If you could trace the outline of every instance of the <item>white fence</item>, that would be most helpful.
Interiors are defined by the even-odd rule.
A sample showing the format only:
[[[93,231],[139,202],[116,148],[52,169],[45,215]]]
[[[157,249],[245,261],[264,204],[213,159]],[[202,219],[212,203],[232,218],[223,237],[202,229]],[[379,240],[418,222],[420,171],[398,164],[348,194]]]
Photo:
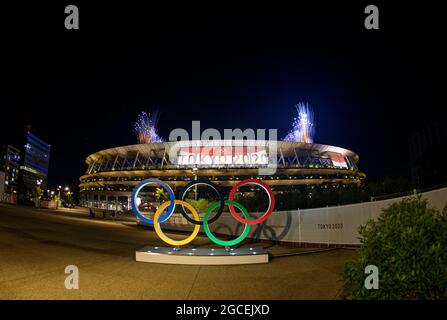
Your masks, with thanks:
[[[260,225],[255,225],[251,227],[249,238],[293,243],[299,245],[309,244],[327,246],[360,245],[358,230],[359,226],[366,223],[370,219],[376,219],[380,214],[382,209],[393,203],[400,201],[403,197],[341,206],[311,209],[273,212],[266,222]],[[237,222],[229,213],[224,212],[217,222],[210,225],[210,229],[217,234],[232,235],[236,236],[242,232],[244,225]],[[422,193],[422,198],[427,199],[431,207],[442,210],[447,203],[447,187],[436,190]],[[162,224],[162,229],[181,230],[192,230],[192,225],[179,214],[174,214],[170,219]],[[252,217],[260,216],[252,213]]]

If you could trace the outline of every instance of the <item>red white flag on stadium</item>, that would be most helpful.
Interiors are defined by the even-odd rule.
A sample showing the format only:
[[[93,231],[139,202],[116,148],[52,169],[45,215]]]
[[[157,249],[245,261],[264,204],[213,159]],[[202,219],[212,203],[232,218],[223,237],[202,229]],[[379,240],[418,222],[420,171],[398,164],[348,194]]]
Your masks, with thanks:
[[[345,158],[342,154],[334,152],[327,152],[327,154],[331,160],[334,166],[337,167],[348,168],[348,166]]]

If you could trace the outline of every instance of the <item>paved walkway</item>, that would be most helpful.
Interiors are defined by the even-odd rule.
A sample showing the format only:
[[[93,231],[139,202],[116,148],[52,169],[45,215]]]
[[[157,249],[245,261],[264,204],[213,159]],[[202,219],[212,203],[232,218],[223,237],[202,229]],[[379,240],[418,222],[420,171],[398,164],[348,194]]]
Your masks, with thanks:
[[[269,264],[233,266],[185,266],[154,264],[135,262],[134,251],[146,245],[163,245],[151,229],[135,226],[134,222],[120,222],[88,218],[85,213],[69,210],[56,211],[0,204],[0,299],[335,299],[341,287],[340,275],[344,262],[357,256],[355,251],[341,249],[315,253],[273,258]],[[63,271],[67,265],[77,265],[80,272],[80,290],[67,290],[64,286],[66,275]],[[273,256],[292,253],[300,253],[303,249],[293,249],[261,243],[251,244],[265,246]],[[209,239],[200,237],[194,241],[196,246],[209,246]]]

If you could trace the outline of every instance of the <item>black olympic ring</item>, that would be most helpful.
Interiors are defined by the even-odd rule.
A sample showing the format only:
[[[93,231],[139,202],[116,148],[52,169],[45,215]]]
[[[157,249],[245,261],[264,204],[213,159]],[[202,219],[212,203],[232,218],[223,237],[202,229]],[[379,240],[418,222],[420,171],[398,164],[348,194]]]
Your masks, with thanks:
[[[181,195],[181,200],[184,201],[185,196],[189,189],[195,185],[206,185],[212,188],[218,194],[220,201],[220,206],[217,212],[214,217],[208,220],[208,224],[210,224],[214,222],[219,218],[223,211],[225,206],[225,200],[218,186],[210,181],[206,179],[202,179],[198,180],[192,181],[185,186]],[[201,225],[203,225],[203,221],[197,221],[190,217],[186,212],[185,208],[182,205],[182,210],[180,211],[184,218],[188,220],[190,222],[194,224]]]

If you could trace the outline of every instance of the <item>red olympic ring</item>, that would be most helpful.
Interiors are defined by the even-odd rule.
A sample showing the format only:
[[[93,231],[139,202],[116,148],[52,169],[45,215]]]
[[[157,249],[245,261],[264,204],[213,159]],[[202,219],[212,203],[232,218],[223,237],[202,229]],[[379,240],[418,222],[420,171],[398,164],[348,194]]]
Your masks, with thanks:
[[[234,195],[238,188],[239,188],[243,185],[248,184],[255,184],[260,186],[267,192],[269,199],[269,206],[267,210],[264,215],[257,219],[252,220],[248,220],[243,218],[239,216],[233,206],[233,205],[229,204],[228,207],[233,217],[240,222],[251,225],[258,224],[264,221],[272,214],[275,204],[275,198],[272,189],[268,185],[261,181],[257,179],[246,179],[241,181],[233,187],[229,194],[228,200],[233,200]]]

